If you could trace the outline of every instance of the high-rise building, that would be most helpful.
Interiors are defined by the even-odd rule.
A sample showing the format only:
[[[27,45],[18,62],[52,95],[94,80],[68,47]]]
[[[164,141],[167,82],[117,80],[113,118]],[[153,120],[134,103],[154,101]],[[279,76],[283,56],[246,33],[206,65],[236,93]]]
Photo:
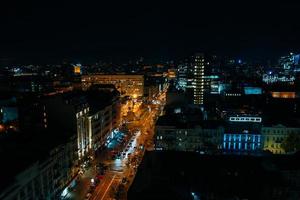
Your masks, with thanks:
[[[194,80],[193,84],[194,88],[194,104],[199,105],[203,105],[204,101],[204,76],[205,64],[204,55],[202,54],[196,54],[194,60]]]

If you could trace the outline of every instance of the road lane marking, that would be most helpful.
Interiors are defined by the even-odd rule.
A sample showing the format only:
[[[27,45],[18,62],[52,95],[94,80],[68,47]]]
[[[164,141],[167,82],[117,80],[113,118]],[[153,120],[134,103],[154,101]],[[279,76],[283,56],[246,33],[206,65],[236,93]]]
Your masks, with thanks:
[[[96,194],[93,198],[95,200],[101,191],[102,187],[104,187],[105,183],[107,180],[108,178],[109,180],[109,176],[105,176],[101,183],[99,184],[102,184],[98,186],[98,190]]]
[[[113,182],[116,175],[114,175],[109,185],[104,193],[103,197],[100,199],[103,200],[108,190]]]

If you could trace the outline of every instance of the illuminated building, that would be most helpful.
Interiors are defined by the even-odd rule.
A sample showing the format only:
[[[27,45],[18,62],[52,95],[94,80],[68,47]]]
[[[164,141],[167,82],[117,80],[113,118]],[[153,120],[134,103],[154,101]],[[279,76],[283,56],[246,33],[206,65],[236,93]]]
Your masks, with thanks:
[[[275,98],[287,98],[292,99],[296,98],[296,93],[294,92],[271,92],[272,97]]]
[[[157,97],[161,91],[161,87],[162,88],[161,84],[151,83],[146,83],[144,87],[144,95],[147,99],[147,100],[151,101],[152,100],[156,98],[154,97]]]
[[[269,71],[263,75],[263,81],[268,84],[270,84],[278,82],[284,82],[292,84],[296,81],[296,73],[300,71],[300,54],[295,55],[297,54],[290,53],[290,55],[281,57],[278,62],[280,67],[281,67],[278,72]]]
[[[194,72],[194,69],[188,61],[185,61],[185,63],[178,66],[177,73],[177,81],[176,79],[177,85],[175,86],[179,89],[185,90],[189,89],[193,89],[194,75],[193,70]]]
[[[61,94],[56,94],[52,96],[48,96],[43,100],[45,107],[45,112],[47,116],[47,125],[50,127],[59,127],[63,130],[70,131],[77,135],[78,154],[79,158],[84,160],[105,144],[107,138],[112,131],[118,127],[120,123],[120,113],[119,94],[114,87],[112,92],[109,88],[102,88],[95,85],[86,91],[80,91]]]
[[[87,118],[89,139],[89,143],[90,147],[89,148],[95,151],[104,146],[106,142],[108,137],[111,137],[112,132],[119,127],[120,123],[120,109],[119,95],[118,91],[114,88],[113,90],[107,90],[100,87],[94,87],[84,93],[87,97],[87,100],[90,106],[90,110]]]
[[[0,133],[12,128],[15,129],[17,128],[16,125],[15,125],[19,116],[19,111],[18,109],[16,97],[12,95],[7,95],[3,92],[0,94],[2,95],[0,99]]]
[[[82,76],[82,85],[85,90],[91,86],[91,85],[98,84],[113,84],[117,89],[120,92],[121,96],[129,96],[133,98],[142,97],[144,93],[144,76],[142,75],[132,75],[120,74],[116,75],[100,74],[94,74],[90,75],[86,75]]]
[[[211,94],[219,94],[219,76],[217,75],[212,75],[210,76],[205,76],[205,89]]]
[[[238,152],[243,151],[253,151],[260,150],[261,148],[261,142],[262,144],[261,136],[260,134],[256,134],[250,133],[252,134],[247,134],[247,132],[241,132],[239,133],[234,133],[232,134],[228,133],[224,133],[223,144],[223,149],[227,151],[234,151]]]
[[[262,149],[262,142],[263,142],[261,134],[261,126],[262,118],[258,116],[255,116],[243,114],[241,115],[233,115],[228,117],[228,119],[223,137],[223,150],[227,152],[238,153],[253,151],[258,151]]]
[[[194,88],[194,104],[199,105],[203,105],[204,101],[204,78],[205,64],[204,55],[202,54],[196,54],[194,60],[194,80],[193,84]]]
[[[298,127],[288,126],[280,124],[276,124],[278,125],[264,125],[262,128],[262,135],[264,139],[263,149],[266,150],[270,151],[275,154],[282,154],[286,153],[282,147],[281,145],[285,138],[287,138],[289,134],[295,133],[296,134],[300,134],[300,128]]]
[[[232,122],[247,122],[260,123],[262,122],[262,118],[260,117],[244,116],[237,116],[233,117],[229,117],[229,121]]]
[[[75,64],[77,65],[73,65],[74,69],[74,74],[78,75],[82,74],[81,68],[82,68],[81,64]]]
[[[113,131],[112,120],[112,107],[111,105],[107,105],[107,106],[101,109],[91,113],[87,118],[88,122],[88,126],[89,138],[90,142],[89,143],[90,147],[89,148],[94,150],[95,151],[104,146],[107,138],[110,137],[110,133]]]
[[[186,75],[187,71],[187,66],[183,65],[179,65],[177,71],[177,87],[180,89],[186,90],[185,89],[187,85]]]
[[[270,74],[264,74],[263,77],[263,81],[268,84],[270,84],[278,82],[283,82],[294,83],[295,79],[295,76],[291,75],[286,75]]]
[[[282,56],[279,60],[279,64],[284,70],[289,71],[289,70],[294,71],[295,67],[299,64],[300,58],[299,60],[300,56],[300,54],[296,55],[293,53],[291,53],[287,56]]]
[[[169,80],[177,78],[176,77],[176,69],[168,69],[168,78]]]
[[[245,95],[261,95],[262,93],[262,88],[258,87],[244,87],[244,91]]]

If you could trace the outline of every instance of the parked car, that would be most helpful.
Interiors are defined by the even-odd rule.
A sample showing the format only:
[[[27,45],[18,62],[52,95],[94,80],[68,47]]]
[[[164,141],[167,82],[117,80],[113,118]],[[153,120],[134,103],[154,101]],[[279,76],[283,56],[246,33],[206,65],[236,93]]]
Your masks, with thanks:
[[[122,179],[122,183],[126,183],[127,182],[127,178],[125,177],[123,178]]]
[[[85,200],[90,200],[92,196],[92,194],[91,193],[87,193],[85,197]]]

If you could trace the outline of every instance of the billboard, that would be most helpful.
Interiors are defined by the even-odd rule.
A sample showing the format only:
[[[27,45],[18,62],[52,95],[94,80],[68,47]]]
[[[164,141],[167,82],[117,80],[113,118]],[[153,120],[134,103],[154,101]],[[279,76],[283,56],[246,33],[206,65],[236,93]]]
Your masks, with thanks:
[[[245,95],[258,95],[262,94],[262,89],[259,87],[244,87],[244,91]]]

